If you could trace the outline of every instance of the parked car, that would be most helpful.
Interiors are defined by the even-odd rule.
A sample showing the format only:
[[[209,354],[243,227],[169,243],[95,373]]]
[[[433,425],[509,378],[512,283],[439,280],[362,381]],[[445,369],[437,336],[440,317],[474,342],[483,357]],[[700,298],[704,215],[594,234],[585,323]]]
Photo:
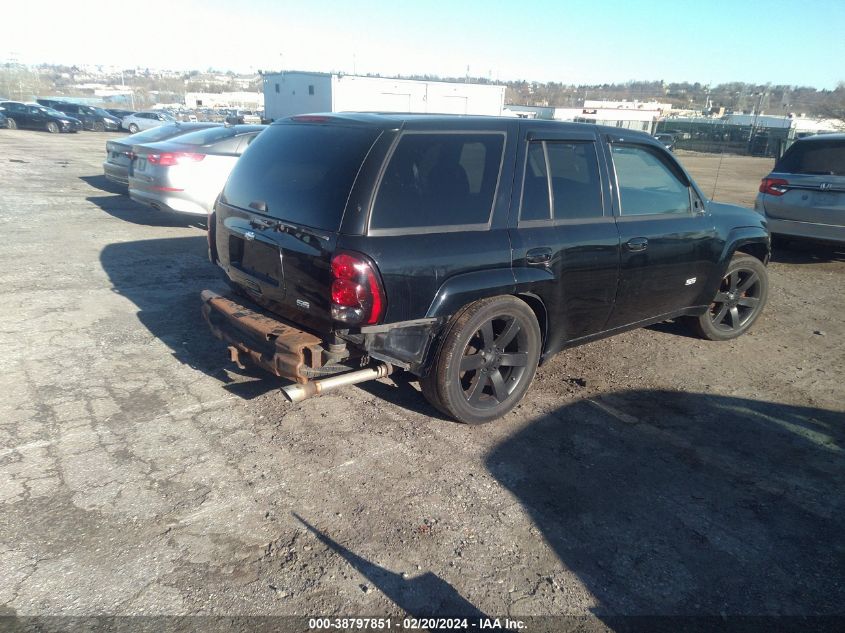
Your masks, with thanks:
[[[106,159],[103,164],[104,175],[110,181],[127,186],[133,153],[132,149],[134,145],[159,142],[210,127],[222,127],[221,123],[187,123],[175,122],[152,128],[118,140],[106,142]]]
[[[207,216],[211,211],[214,201],[221,191],[230,172],[245,149],[266,126],[237,125],[216,127],[197,131],[160,142],[133,146],[133,153],[129,179],[129,195],[134,200],[158,210]]]
[[[806,137],[794,142],[776,163],[773,171],[762,180],[754,207],[766,216],[771,232],[775,237],[796,238],[806,238],[845,245],[845,134],[838,133]]]
[[[142,111],[127,116],[123,118],[121,126],[133,134],[137,132],[169,123],[177,122],[175,118],[168,114],[163,112],[149,111]]]
[[[7,121],[7,127],[11,129],[29,129],[44,130],[52,133],[67,132],[76,132],[82,129],[82,124],[78,119],[44,106],[36,104],[27,104],[11,101],[0,102],[0,107],[3,107]]]
[[[667,133],[659,133],[654,135],[654,138],[658,141],[663,144],[666,149],[673,152],[676,142],[676,140],[674,135]]]
[[[81,121],[84,129],[94,131],[116,131],[120,129],[120,119],[110,114],[101,108],[91,106],[82,104],[70,103],[52,99],[38,99],[37,102],[42,105],[64,113]]]
[[[135,114],[135,110],[116,109],[110,108],[106,108],[106,112],[117,118],[121,120],[125,117],[130,115]]]
[[[764,218],[753,210],[709,201],[664,146],[644,133],[609,127],[504,118],[350,113],[296,116],[273,123],[250,145],[232,172],[209,220],[209,253],[235,291],[229,296],[203,291],[203,312],[215,336],[227,342],[233,361],[249,361],[297,383],[283,390],[294,402],[341,385],[371,380],[402,368],[419,377],[424,396],[443,413],[466,423],[485,423],[506,414],[525,396],[538,365],[562,349],[663,320],[686,317],[701,336],[713,340],[729,340],[747,331],[758,318],[767,299],[770,242]]]
[[[8,127],[8,121],[5,115],[4,110],[1,106],[0,108],[0,129],[4,129]]]

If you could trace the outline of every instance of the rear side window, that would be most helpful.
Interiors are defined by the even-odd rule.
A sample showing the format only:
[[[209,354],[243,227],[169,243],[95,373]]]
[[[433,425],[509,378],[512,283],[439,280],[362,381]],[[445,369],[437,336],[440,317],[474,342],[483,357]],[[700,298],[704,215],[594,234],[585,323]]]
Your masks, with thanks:
[[[595,144],[591,142],[537,141],[530,143],[527,157],[523,196],[520,221],[584,219],[603,216],[601,186]]]
[[[386,167],[374,205],[370,223],[370,230],[414,229],[470,225],[486,225],[490,217],[501,167],[505,136],[501,133],[424,133],[406,132],[400,139]]]
[[[380,134],[377,128],[291,123],[269,125],[249,146],[237,163],[224,189],[224,202],[247,210],[253,202],[265,204],[269,215],[292,223],[325,230],[335,231],[339,229],[346,203],[358,172],[371,147]]]
[[[686,184],[648,147],[615,144],[611,146],[614,166],[619,189],[622,216],[632,216],[666,214],[691,214],[690,192]]]
[[[783,156],[778,162],[775,171],[784,173],[830,175],[845,175],[845,141],[818,141],[796,142]]]

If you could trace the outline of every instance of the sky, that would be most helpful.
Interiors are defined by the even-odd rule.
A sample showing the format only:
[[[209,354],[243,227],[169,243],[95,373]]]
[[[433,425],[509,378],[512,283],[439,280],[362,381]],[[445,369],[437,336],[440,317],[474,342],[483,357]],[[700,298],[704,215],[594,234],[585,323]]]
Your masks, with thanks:
[[[731,81],[811,86],[830,90],[845,80],[845,0],[703,0],[600,0],[404,2],[400,0],[289,2],[285,0],[136,0],[128,2],[44,0],[34,5],[14,1],[5,6],[0,27],[0,61],[16,60],[22,63],[93,64],[181,70],[214,68],[239,72],[286,69],[391,75],[427,74],[452,77],[480,76],[493,79],[592,84],[642,80],[687,81],[713,85]]]

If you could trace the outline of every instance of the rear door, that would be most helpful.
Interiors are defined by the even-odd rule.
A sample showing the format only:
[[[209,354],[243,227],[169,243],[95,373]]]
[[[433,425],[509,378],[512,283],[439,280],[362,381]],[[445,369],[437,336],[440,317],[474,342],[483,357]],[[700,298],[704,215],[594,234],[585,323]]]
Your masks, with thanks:
[[[517,198],[518,222],[511,232],[514,272],[517,280],[524,278],[541,279],[530,288],[543,300],[549,314],[549,329],[546,350],[555,353],[568,342],[602,331],[610,314],[617,289],[619,266],[619,234],[612,215],[604,158],[599,150],[597,137],[594,131],[549,132],[547,127],[528,131],[518,161],[517,177],[522,181],[521,195]]]
[[[786,190],[782,196],[769,195],[763,197],[766,215],[775,219],[841,227],[845,225],[845,139],[829,140],[818,138],[796,143],[779,161],[770,178],[782,178],[787,183],[777,186]]]
[[[385,323],[405,321],[426,316],[439,289],[465,275],[480,274],[489,279],[505,279],[512,285],[511,255],[507,217],[516,144],[517,122],[503,123],[481,119],[406,123],[398,137],[386,162],[372,205],[365,237],[343,239],[347,248],[364,251],[373,258],[382,276],[388,300]]]
[[[619,290],[608,329],[635,323],[701,304],[702,284],[713,277],[721,251],[712,216],[705,209],[704,202],[694,189],[685,173],[666,150],[655,145],[609,136],[608,152],[615,176],[617,219],[621,242],[621,262]]]

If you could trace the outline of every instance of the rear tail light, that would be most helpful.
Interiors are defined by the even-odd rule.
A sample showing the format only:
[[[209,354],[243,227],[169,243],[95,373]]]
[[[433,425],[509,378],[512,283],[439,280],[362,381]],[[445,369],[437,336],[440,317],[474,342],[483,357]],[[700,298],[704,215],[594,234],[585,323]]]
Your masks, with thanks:
[[[384,292],[376,268],[368,259],[361,255],[343,252],[337,254],[332,258],[331,265],[333,280],[331,288],[331,310],[333,319],[350,324],[376,324],[383,317],[386,307]]]
[[[788,186],[789,184],[787,180],[776,178],[764,178],[761,182],[759,189],[759,192],[775,196],[780,196],[784,194],[788,191]]]
[[[181,152],[166,152],[159,154],[151,154],[147,155],[147,161],[151,164],[163,166],[170,166],[191,163],[199,162],[203,160],[205,156],[204,154]]]

